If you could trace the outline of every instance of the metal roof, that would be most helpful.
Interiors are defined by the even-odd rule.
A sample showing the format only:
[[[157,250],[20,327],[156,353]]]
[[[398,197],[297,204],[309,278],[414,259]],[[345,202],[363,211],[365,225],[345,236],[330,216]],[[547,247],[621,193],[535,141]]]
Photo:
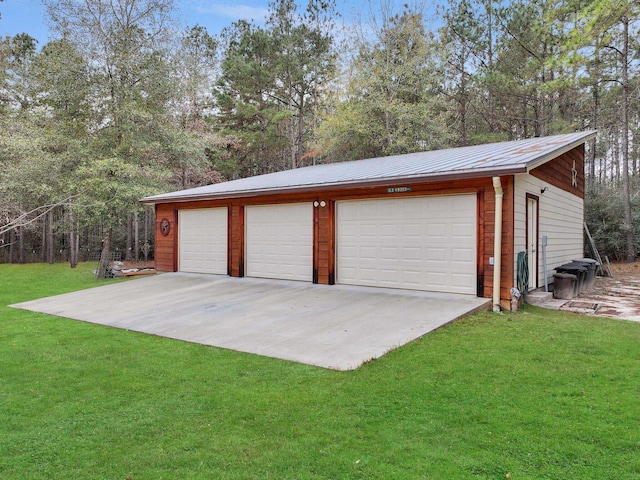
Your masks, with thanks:
[[[306,167],[256,176],[158,195],[148,197],[140,200],[145,203],[165,203],[249,196],[272,193],[319,190],[340,186],[369,186],[389,184],[427,182],[447,179],[474,178],[525,173],[557,157],[594,137],[595,131],[583,132],[474,146],[422,152]]]

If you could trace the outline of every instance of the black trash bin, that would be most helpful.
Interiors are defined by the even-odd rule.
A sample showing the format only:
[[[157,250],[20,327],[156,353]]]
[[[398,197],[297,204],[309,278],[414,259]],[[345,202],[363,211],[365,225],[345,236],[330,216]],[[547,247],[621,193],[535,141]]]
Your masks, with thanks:
[[[578,296],[584,289],[585,282],[587,277],[587,268],[579,264],[574,262],[571,262],[554,268],[557,273],[565,273],[574,275],[577,277],[576,279],[574,291],[574,296]]]
[[[593,289],[595,282],[597,268],[599,264],[596,260],[588,258],[579,259],[573,260],[573,262],[584,266],[587,270],[587,275],[586,282],[585,291],[589,291]]]
[[[572,274],[566,273],[557,273],[553,275],[554,283],[553,298],[560,299],[564,299],[569,300],[574,298],[575,294],[575,287],[577,280],[577,276]]]

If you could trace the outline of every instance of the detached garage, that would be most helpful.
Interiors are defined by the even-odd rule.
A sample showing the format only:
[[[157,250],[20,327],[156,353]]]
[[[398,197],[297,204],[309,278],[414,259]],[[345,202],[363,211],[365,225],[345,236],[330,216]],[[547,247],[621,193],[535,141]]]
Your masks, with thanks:
[[[156,204],[156,270],[177,271],[294,280],[325,284],[344,284],[465,294],[493,298],[494,308],[510,308],[510,289],[516,285],[518,252],[528,252],[528,289],[534,289],[550,280],[554,267],[583,255],[584,143],[595,136],[595,131],[571,134],[306,167],[144,198],[142,202]],[[547,237],[548,276],[545,280],[540,247],[542,237]],[[499,241],[494,243],[494,232],[498,233]]]

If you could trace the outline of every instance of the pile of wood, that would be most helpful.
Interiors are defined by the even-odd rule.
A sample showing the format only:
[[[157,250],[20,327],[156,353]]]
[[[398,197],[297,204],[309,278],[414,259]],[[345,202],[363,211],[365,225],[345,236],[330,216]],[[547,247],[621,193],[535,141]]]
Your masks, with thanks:
[[[149,275],[156,274],[156,270],[152,267],[144,267],[140,268],[121,269],[121,276],[130,276]]]

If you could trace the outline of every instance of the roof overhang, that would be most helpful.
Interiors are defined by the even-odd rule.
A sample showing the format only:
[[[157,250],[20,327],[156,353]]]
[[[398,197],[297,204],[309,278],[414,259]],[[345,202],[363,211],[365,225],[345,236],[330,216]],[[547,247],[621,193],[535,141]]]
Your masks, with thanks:
[[[592,131],[588,132],[585,132],[585,135],[569,143],[559,143],[558,148],[551,151],[527,165],[526,172],[527,173],[536,168],[537,168],[555,158],[560,156],[596,137],[598,131]]]
[[[296,185],[270,188],[210,193],[182,195],[162,195],[147,197],[140,200],[141,203],[152,204],[183,203],[187,202],[229,199],[274,195],[302,193],[313,193],[337,189],[335,188],[346,189],[371,188],[384,186],[403,185],[413,185],[423,183],[430,183],[442,181],[484,178],[527,173],[527,166],[495,169],[462,171],[458,172],[437,173],[417,176],[401,176],[380,178],[364,180],[305,185]]]

